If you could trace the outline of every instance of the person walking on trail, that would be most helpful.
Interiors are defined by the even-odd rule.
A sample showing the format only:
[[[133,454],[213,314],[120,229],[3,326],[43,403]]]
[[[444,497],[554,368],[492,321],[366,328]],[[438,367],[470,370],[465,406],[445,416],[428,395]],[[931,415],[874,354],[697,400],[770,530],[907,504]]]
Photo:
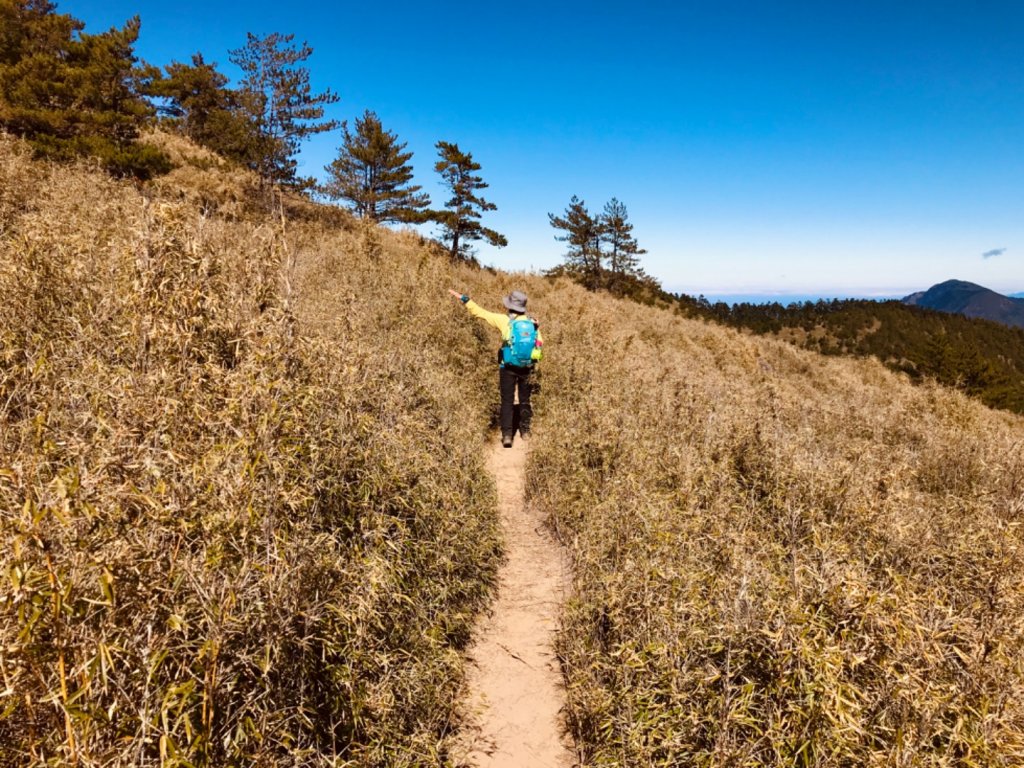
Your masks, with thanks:
[[[522,438],[529,435],[532,418],[531,396],[532,388],[531,376],[535,363],[541,359],[543,342],[537,322],[526,315],[527,296],[519,291],[513,291],[502,300],[508,314],[490,312],[480,307],[466,295],[454,290],[449,290],[450,294],[461,301],[472,315],[483,320],[498,330],[502,335],[502,345],[498,353],[501,406],[500,414],[503,447],[511,448],[515,431],[514,414],[514,400],[517,388],[519,401],[519,431]]]

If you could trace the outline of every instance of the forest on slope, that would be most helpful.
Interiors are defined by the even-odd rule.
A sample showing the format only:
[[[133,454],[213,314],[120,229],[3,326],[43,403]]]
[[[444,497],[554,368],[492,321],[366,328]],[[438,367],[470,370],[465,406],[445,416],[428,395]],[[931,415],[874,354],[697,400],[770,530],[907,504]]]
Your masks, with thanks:
[[[705,299],[679,295],[672,298],[686,314],[777,338],[826,355],[873,356],[891,368],[905,373],[915,381],[930,379],[960,390],[992,407],[1024,413],[1024,329],[1010,327],[996,322],[906,305],[899,301],[843,300],[809,302],[788,305],[739,303],[731,306],[721,302],[713,304]]]

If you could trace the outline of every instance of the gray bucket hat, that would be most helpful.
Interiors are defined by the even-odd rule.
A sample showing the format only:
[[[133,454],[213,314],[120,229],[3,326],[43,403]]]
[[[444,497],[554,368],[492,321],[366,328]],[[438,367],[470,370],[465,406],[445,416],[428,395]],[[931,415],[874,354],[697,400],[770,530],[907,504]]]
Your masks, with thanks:
[[[510,294],[502,299],[504,306],[514,312],[524,314],[526,311],[527,296],[523,293],[519,291],[512,291]]]

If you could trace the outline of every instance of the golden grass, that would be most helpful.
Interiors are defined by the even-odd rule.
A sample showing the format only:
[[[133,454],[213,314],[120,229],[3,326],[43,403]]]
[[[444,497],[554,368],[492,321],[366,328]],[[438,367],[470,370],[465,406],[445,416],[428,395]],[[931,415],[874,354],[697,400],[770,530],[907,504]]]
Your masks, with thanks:
[[[356,225],[348,211],[332,206],[319,205],[298,194],[271,188],[261,183],[258,175],[221,157],[209,149],[197,145],[180,135],[153,128],[146,132],[139,140],[156,148],[171,161],[172,170],[153,179],[143,189],[144,195],[168,201],[184,202],[205,216],[215,216],[220,219],[257,221],[284,212],[290,220],[313,220],[332,228],[351,229]]]
[[[444,765],[462,682],[461,649],[493,583],[500,554],[492,485],[483,468],[481,437],[495,421],[494,337],[445,294],[447,287],[463,288],[488,307],[513,288],[525,289],[547,339],[528,478],[529,493],[571,550],[577,573],[559,642],[569,693],[569,720],[591,766],[1014,766],[1024,764],[1024,421],[936,387],[914,387],[873,361],[836,360],[588,292],[566,282],[454,268],[413,233],[393,233],[289,199],[272,216],[240,178],[180,151],[181,174],[140,191],[86,170],[33,164],[19,143],[0,137],[0,655],[0,765],[212,765],[311,766]]]
[[[576,595],[567,607],[559,645],[568,681],[571,725],[592,766],[1012,766],[1024,764],[1024,576],[1021,523],[1024,512],[1024,421],[935,387],[915,388],[874,361],[838,360],[563,287],[547,309],[548,367],[529,470],[531,502],[542,506],[574,556]]]
[[[483,377],[463,375],[472,351],[491,359],[468,326],[454,323],[460,308],[437,303],[454,276],[444,263],[424,257],[414,269],[408,259],[423,252],[413,237],[262,219],[203,215],[193,200],[135,188],[83,170],[32,164],[19,144],[3,139],[0,158],[0,574],[0,765],[435,765],[441,763],[461,682],[461,656],[475,613],[485,604],[499,555],[492,488],[479,451],[491,412]],[[365,256],[367,238],[383,243],[372,260]]]

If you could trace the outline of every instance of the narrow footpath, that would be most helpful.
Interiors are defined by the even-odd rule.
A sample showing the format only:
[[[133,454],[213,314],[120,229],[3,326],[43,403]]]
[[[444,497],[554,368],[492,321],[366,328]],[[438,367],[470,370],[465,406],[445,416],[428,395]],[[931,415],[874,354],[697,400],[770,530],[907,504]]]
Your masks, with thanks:
[[[469,650],[469,722],[462,735],[457,764],[482,768],[572,768],[577,765],[569,737],[565,733],[563,713],[565,695],[559,666],[553,646],[559,608],[568,587],[568,572],[563,552],[536,515],[524,502],[526,446],[519,437],[511,449],[503,449],[498,439],[493,442],[488,464],[497,484],[507,560],[499,575],[499,588],[492,614],[482,621],[475,641]]]

